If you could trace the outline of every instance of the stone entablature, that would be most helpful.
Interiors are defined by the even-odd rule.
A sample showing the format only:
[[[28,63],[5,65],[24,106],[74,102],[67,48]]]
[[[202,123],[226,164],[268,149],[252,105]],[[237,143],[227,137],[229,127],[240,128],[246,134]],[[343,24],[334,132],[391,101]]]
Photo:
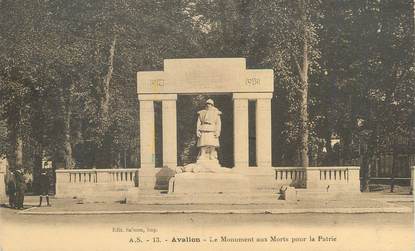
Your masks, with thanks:
[[[139,94],[156,94],[180,93],[184,94],[199,93],[252,93],[256,92],[261,93],[265,92],[272,93],[274,89],[273,81],[274,79],[273,69],[246,69],[246,62],[245,58],[198,58],[194,59],[164,59],[164,71],[142,71],[137,73],[137,90]]]

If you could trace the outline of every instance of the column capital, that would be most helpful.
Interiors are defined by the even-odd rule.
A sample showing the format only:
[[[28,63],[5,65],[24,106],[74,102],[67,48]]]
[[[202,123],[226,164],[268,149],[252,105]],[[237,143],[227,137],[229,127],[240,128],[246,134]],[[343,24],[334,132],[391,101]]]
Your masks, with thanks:
[[[235,99],[246,99],[250,100],[263,99],[272,99],[273,95],[273,93],[269,92],[265,93],[233,93],[232,98]]]
[[[138,98],[140,101],[143,100],[154,101],[171,100],[177,100],[177,94],[138,94]]]

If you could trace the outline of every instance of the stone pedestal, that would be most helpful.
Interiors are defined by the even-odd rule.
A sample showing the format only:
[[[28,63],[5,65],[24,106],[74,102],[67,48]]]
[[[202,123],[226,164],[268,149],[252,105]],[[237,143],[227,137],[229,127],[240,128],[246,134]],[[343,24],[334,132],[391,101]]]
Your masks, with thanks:
[[[156,175],[158,169],[154,168],[140,168],[139,171],[139,180],[138,185],[140,190],[153,190],[157,188],[157,185],[156,180],[157,182]]]
[[[221,168],[221,167],[218,160],[216,159],[211,159],[213,160],[207,159],[198,159],[196,163],[199,167],[200,166],[204,168],[213,169]]]
[[[250,192],[249,183],[249,179],[243,175],[239,174],[229,173],[190,173],[186,173],[176,174],[175,177],[170,180],[169,188],[169,192],[176,194],[223,194],[227,193],[232,194],[245,194]]]
[[[246,176],[250,181],[249,186],[252,191],[261,192],[274,192],[279,190],[280,186],[276,181],[276,175],[275,170],[271,167],[249,167],[247,168],[236,168],[233,172]]]

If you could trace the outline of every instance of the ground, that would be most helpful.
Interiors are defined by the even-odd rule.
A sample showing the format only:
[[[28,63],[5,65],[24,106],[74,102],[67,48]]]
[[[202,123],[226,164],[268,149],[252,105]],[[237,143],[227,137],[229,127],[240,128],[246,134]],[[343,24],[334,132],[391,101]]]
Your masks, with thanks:
[[[287,213],[281,214],[259,213],[166,213],[150,214],[142,213],[120,214],[70,215],[26,215],[14,210],[2,207],[0,211],[2,220],[1,227],[0,242],[4,250],[151,250],[235,250],[246,249],[265,250],[362,250],[406,251],[414,250],[414,213],[362,213],[358,214],[314,213]],[[395,201],[398,206],[411,208],[413,201],[399,199]],[[38,210],[56,211],[59,205],[42,208]],[[35,197],[27,200],[29,205],[36,202]],[[161,205],[152,205],[153,210]],[[96,203],[95,207],[106,206]],[[86,204],[91,208],[95,204]],[[60,203],[53,199],[53,204]],[[275,205],[284,207],[283,203]],[[378,196],[380,200],[386,196]]]

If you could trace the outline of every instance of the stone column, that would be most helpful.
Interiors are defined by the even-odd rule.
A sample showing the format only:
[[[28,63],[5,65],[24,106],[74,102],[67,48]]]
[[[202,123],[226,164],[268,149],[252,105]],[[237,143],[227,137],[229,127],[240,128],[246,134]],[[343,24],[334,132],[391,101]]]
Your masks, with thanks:
[[[264,93],[257,98],[256,103],[256,159],[258,167],[272,167],[272,158],[271,143],[272,139],[271,128],[271,101],[272,95],[271,93],[267,94]]]
[[[176,105],[177,95],[164,95],[166,99],[162,99],[162,115],[163,137],[163,166],[167,166],[170,168],[175,169],[177,165],[177,118]]]
[[[234,166],[238,168],[239,167],[249,167],[249,145],[248,138],[249,134],[248,129],[248,100],[246,96],[238,93],[233,93],[234,108],[233,106],[234,114]]]
[[[139,189],[154,189],[156,180],[155,177],[156,170],[155,169],[155,131],[154,108],[154,102],[145,95],[139,95],[140,109],[140,157],[141,167],[139,170]]]
[[[141,168],[155,168],[155,132],[154,109],[154,102],[151,100],[140,100],[140,150],[141,164]]]

